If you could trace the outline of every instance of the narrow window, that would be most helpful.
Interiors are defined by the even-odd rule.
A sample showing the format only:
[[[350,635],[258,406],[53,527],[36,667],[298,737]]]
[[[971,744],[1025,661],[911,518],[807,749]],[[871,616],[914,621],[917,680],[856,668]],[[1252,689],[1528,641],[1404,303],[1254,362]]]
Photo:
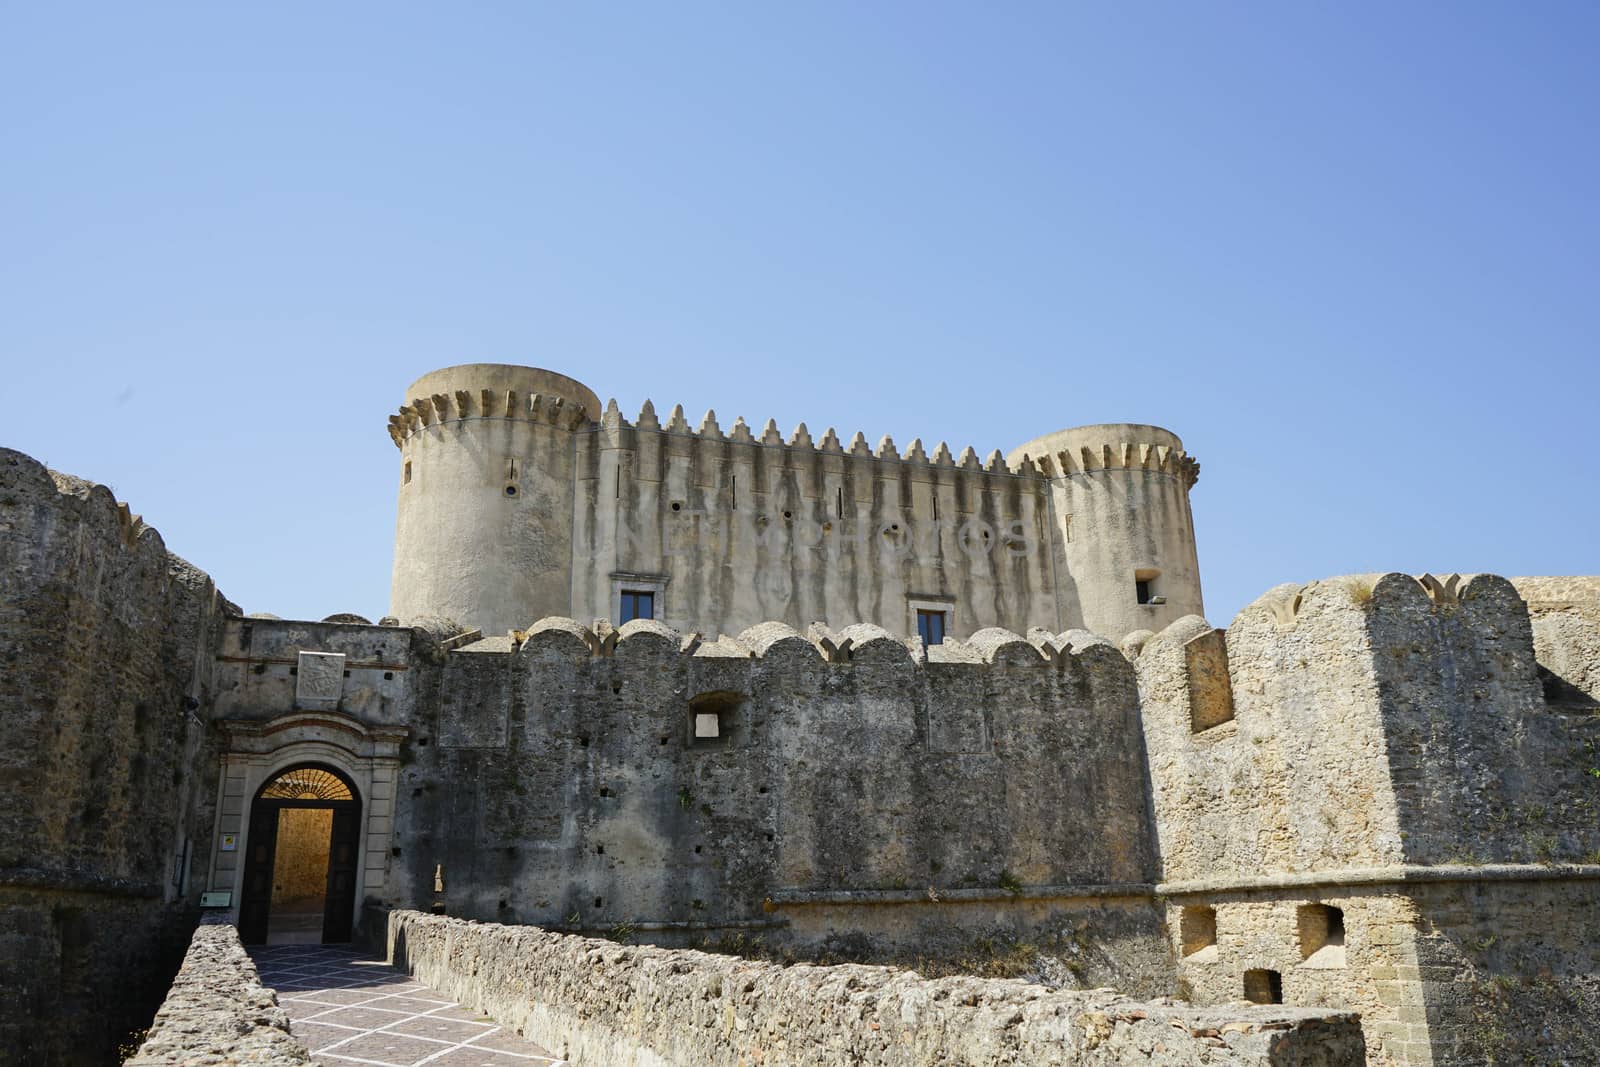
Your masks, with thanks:
[[[406,460],[403,467],[403,484],[409,484],[412,479],[412,461]]]
[[[836,490],[837,498],[837,513],[839,517],[843,518],[843,501],[842,486]]]
[[[1251,969],[1244,972],[1244,994],[1246,999],[1253,1003],[1262,1004],[1283,1004],[1281,973],[1275,970],[1261,969]]]
[[[619,625],[636,619],[654,619],[654,593],[649,591],[623,590],[620,595],[621,605]]]
[[[1136,579],[1136,603],[1143,605],[1150,603],[1151,589],[1151,582],[1147,579]]]
[[[1301,955],[1309,966],[1345,967],[1345,937],[1344,914],[1341,908],[1320,904],[1301,905],[1297,910],[1297,922]]]
[[[1135,571],[1135,580],[1136,602],[1142,605],[1161,605],[1166,603],[1166,598],[1160,595],[1158,589],[1158,581],[1161,571],[1153,569],[1143,569]]]
[[[689,701],[689,744],[691,748],[724,746],[733,741],[737,729],[739,709],[744,699],[743,695],[729,691],[715,691],[701,694]]]
[[[732,476],[730,480],[731,489],[730,494],[730,504],[732,508],[737,509],[737,476]]]
[[[1180,916],[1180,932],[1183,957],[1200,963],[1217,956],[1216,909],[1206,906],[1191,906],[1182,908]]]
[[[946,612],[935,610],[917,609],[917,623],[919,636],[925,646],[942,644],[945,638]]]

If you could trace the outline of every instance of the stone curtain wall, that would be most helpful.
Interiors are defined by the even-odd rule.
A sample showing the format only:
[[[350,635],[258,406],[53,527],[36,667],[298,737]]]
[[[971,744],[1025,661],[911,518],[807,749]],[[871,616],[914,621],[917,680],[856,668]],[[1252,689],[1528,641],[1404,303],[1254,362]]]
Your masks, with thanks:
[[[1552,1049],[1581,1058],[1593,1049],[1586,1020],[1593,1019],[1600,944],[1590,913],[1600,881],[1599,719],[1580,709],[1547,703],[1527,609],[1510,583],[1497,577],[1367,575],[1275,589],[1243,611],[1222,639],[1197,617],[1124,643],[1139,671],[1173,942],[1183,987],[1202,1002],[1235,999],[1248,991],[1250,971],[1275,971],[1287,1004],[1346,1004],[1361,1011],[1375,1053],[1406,1063],[1476,1062]],[[1332,909],[1339,917],[1343,944],[1323,952],[1314,931]],[[1541,657],[1563,652],[1567,671],[1586,662],[1578,642],[1541,647]],[[1212,659],[1225,656],[1226,686],[1217,686]]]
[[[193,898],[184,882],[185,864],[202,867],[209,843],[217,761],[202,719],[224,606],[207,577],[167,552],[158,534],[117,503],[108,489],[51,472],[22,453],[0,449],[0,737],[0,785],[8,802],[0,806],[0,1061],[42,1063],[105,1063],[129,1031],[144,1024],[171,975],[193,921]]]
[[[235,926],[215,920],[198,926],[166,999],[157,1012],[145,1041],[123,1067],[189,1067],[196,1064],[248,1064],[263,1067],[290,1067],[311,1062],[305,1047],[290,1035],[288,1015],[277,1005],[275,993],[261,985],[254,963],[241,945]]]
[[[1363,1063],[1364,1049],[1358,1022],[1351,1013],[1270,1008],[1197,1009],[1164,1000],[1137,1002],[1108,991],[1054,992],[1022,982],[959,977],[928,981],[911,972],[857,965],[788,967],[692,951],[621,945],[525,927],[470,923],[413,912],[394,912],[388,920],[390,959],[426,983],[514,1028],[581,1067],[690,1066],[719,1067],[853,1064],[898,1067],[936,1063],[956,1067],[1013,1063],[1041,1067],[1138,1063],[1169,1065],[1271,1064],[1275,1067],[1330,1067]]]
[[[1083,980],[1165,992],[1172,980],[1150,884],[1157,878],[1133,671],[1114,647],[1083,635],[1021,637],[995,630],[928,651],[869,626],[801,635],[779,623],[699,646],[656,622],[637,621],[602,639],[566,619],[538,623],[520,646],[490,640],[447,655],[442,669],[412,672],[437,686],[437,699],[422,695],[399,784],[391,902],[400,906],[442,903],[452,915],[603,931],[619,923],[657,937],[714,937],[738,931],[861,953],[955,951],[983,937],[1072,933],[1074,940],[1123,946],[1085,961]],[[694,737],[695,716],[710,707],[720,736]]]

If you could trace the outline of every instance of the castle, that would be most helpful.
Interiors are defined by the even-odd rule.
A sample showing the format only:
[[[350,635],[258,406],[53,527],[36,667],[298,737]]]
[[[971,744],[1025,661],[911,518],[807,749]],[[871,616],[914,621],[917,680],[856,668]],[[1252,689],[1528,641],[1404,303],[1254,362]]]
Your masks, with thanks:
[[[439,370],[414,382],[388,427],[402,456],[391,612],[400,620],[440,616],[498,635],[548,616],[629,621],[640,612],[685,632],[734,634],[762,622],[872,624],[912,635],[933,625],[941,635],[966,636],[988,627],[1082,629],[1113,636],[1161,626],[1203,609],[1188,492],[1200,470],[1173,433],[1149,425],[1096,425],[1049,434],[981,462],[970,446],[958,457],[942,442],[930,453],[918,439],[902,454],[887,436],[872,449],[858,432],[847,447],[831,428],[816,441],[802,422],[786,440],[770,420],[758,436],[740,418],[724,433],[712,411],[693,429],[678,406],[663,425],[648,400],[633,423],[571,378],[534,368],[476,364]]]
[[[375,936],[421,959],[435,936],[424,913],[668,946],[720,942],[863,959],[968,958],[975,942],[1034,946],[1059,984],[1219,1006],[1254,1002],[1235,1022],[1185,1031],[1210,1062],[1246,1062],[1234,1036],[1261,1037],[1263,1063],[1350,1063],[1335,1013],[1356,1012],[1368,1063],[1413,1064],[1600,1061],[1600,578],[1361,575],[1272,588],[1221,631],[1203,620],[1189,493],[1199,468],[1168,431],[1137,425],[1093,425],[1043,436],[1002,457],[794,433],[642,412],[631,423],[573,379],[531,368],[468,364],[420,378],[388,426],[401,455],[392,615],[297,621],[242,613],[104,489],[0,452],[0,651],[0,777],[12,799],[0,817],[0,1050],[46,1062],[79,1062],[36,1025],[41,1016],[93,1031],[118,972],[160,986],[202,908],[250,941]],[[1161,1008],[1093,1009],[1065,1027],[1081,1056],[1029,1062],[1103,1062],[1123,1031],[1159,1062],[1202,1062],[1172,1036],[1135,1036]],[[499,927],[458,927],[435,964]]]

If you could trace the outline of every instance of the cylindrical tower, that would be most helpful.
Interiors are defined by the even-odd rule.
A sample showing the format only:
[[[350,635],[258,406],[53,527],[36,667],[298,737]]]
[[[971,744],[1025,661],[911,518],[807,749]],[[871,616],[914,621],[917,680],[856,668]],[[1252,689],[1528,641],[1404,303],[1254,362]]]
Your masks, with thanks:
[[[1188,491],[1198,478],[1199,464],[1184,452],[1180,438],[1163,428],[1138,424],[1100,424],[1058,431],[1038,438],[1014,450],[1007,459],[1013,467],[1027,454],[1050,479],[1056,584],[1061,623],[1117,639],[1138,629],[1156,630],[1187,614],[1203,614],[1199,569]]]
[[[570,614],[575,434],[600,413],[594,392],[571,378],[542,369],[498,364],[467,364],[434,371],[411,384],[398,415],[390,417],[390,434],[401,451],[401,476],[390,613],[404,622],[426,616],[441,616],[492,635],[523,627],[544,616]]]

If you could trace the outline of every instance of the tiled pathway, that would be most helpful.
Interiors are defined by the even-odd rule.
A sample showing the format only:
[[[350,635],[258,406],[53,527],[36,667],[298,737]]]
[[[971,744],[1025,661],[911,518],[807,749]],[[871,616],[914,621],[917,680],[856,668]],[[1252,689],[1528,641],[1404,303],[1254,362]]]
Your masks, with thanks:
[[[279,1002],[291,1018],[291,1034],[306,1044],[315,1063],[333,1067],[564,1067],[564,1062],[486,1017],[467,1010],[383,962],[342,947],[318,945],[283,945],[251,949],[264,986],[276,990]]]

